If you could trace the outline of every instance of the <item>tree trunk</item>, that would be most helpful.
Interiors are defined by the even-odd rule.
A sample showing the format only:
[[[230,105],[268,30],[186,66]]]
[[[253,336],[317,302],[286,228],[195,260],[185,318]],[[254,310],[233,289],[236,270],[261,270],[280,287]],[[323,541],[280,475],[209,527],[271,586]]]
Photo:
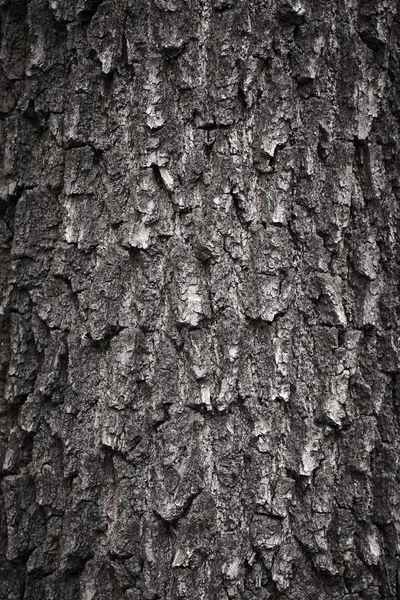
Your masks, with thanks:
[[[9,600],[111,600],[200,599],[372,600],[400,598],[400,307],[399,303],[400,97],[400,13],[393,0],[1,0],[1,290],[1,413],[0,597]]]

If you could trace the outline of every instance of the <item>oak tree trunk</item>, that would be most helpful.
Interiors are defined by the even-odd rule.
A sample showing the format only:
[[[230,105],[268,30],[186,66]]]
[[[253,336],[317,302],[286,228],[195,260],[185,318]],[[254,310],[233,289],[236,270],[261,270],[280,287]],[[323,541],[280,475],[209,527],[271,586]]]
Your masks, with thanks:
[[[0,230],[1,315],[0,348],[1,410],[0,597],[9,600],[113,600],[198,599],[375,600],[400,598],[400,307],[399,303],[400,97],[400,12],[394,0],[1,0],[1,169]]]

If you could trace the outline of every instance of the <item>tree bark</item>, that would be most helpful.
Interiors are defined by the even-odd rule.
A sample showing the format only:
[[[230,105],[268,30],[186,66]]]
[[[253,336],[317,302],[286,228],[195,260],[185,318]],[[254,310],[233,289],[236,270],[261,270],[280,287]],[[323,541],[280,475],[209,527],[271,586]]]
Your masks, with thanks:
[[[400,598],[400,491],[399,487],[400,411],[399,201],[400,15],[396,0],[1,0],[1,16],[1,310],[1,398],[0,597],[9,600],[114,600],[197,599],[375,600]]]

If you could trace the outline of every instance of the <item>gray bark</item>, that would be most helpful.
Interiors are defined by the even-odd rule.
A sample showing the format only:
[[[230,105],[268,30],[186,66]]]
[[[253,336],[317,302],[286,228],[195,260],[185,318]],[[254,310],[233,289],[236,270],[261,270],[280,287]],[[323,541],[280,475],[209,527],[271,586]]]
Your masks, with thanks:
[[[0,222],[1,323],[0,370],[1,398],[0,597],[9,600],[109,600],[202,599],[371,600],[400,598],[400,511],[399,468],[400,424],[399,216],[400,16],[396,0],[1,0],[1,177]]]

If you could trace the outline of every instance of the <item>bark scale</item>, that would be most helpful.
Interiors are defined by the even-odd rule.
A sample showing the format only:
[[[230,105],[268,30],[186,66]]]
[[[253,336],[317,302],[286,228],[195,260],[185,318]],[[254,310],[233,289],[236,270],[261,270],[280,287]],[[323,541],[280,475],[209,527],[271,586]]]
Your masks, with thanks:
[[[1,413],[0,596],[9,600],[302,599],[375,600],[399,598],[399,444],[400,440],[399,215],[400,18],[395,0],[16,0],[0,2],[1,14],[1,264]]]

